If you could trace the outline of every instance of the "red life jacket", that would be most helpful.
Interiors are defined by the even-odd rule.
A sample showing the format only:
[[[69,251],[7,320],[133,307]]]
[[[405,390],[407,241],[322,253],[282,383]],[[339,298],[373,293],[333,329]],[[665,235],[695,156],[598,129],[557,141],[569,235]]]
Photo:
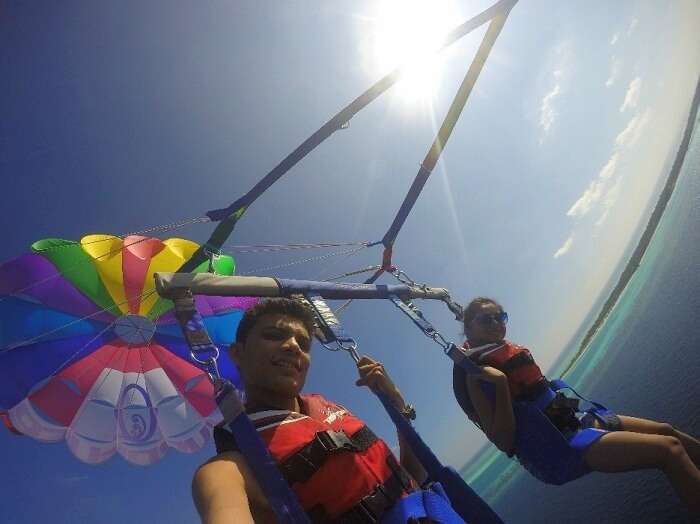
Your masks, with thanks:
[[[511,397],[515,399],[526,397],[539,390],[547,382],[528,349],[505,340],[499,344],[491,344],[470,349],[473,354],[472,359],[480,365],[488,365],[501,371],[507,376]],[[469,345],[465,343],[465,348],[469,349]]]
[[[284,410],[270,410],[248,414],[305,510],[311,515],[324,513],[324,519],[334,519],[352,509],[364,498],[376,491],[378,487],[396,478],[398,464],[386,444],[375,436],[362,421],[343,408],[316,394],[301,396],[303,414]],[[397,488],[401,494],[407,493],[411,485]],[[335,448],[319,459],[319,453],[325,453],[324,448]],[[352,447],[348,442],[354,442],[355,450],[345,449]],[[404,476],[400,484],[410,483]]]

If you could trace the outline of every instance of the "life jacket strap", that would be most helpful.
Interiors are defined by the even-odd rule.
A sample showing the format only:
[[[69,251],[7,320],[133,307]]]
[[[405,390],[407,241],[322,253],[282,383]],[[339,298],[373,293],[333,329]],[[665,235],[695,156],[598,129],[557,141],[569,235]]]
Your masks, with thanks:
[[[499,367],[502,372],[507,373],[511,372],[523,366],[535,364],[534,359],[530,353],[522,352],[513,356],[500,366]]]
[[[397,463],[394,457],[390,456],[386,461],[394,473],[383,483],[378,484],[372,492],[361,499],[357,504],[337,518],[330,520],[323,506],[317,506],[311,509],[308,514],[314,524],[371,524],[380,523],[387,511],[395,505],[410,488],[411,484],[411,479],[404,469]]]
[[[362,452],[369,448],[378,438],[366,425],[349,437],[345,432],[328,430],[317,432],[314,439],[308,444],[285,460],[279,467],[290,486],[298,482],[306,482],[316,473],[331,454],[344,451],[349,452]]]

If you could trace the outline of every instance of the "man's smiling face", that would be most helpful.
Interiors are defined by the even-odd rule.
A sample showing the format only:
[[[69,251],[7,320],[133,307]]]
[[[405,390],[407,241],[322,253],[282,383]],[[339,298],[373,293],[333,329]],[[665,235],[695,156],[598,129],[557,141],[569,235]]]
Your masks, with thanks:
[[[244,343],[235,343],[231,349],[231,355],[238,366],[247,390],[254,389],[258,392],[264,392],[277,396],[293,398],[299,394],[304,385],[310,361],[311,337],[302,321],[288,315],[274,313],[261,316],[249,333]]]

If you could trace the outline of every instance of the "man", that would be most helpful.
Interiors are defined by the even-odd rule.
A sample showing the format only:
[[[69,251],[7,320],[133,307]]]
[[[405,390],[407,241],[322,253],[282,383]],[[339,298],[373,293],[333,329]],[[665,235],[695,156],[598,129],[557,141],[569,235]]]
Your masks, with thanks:
[[[230,355],[240,371],[246,393],[246,410],[312,521],[358,521],[368,510],[380,519],[400,499],[425,479],[425,472],[400,437],[401,467],[384,442],[373,434],[360,419],[319,395],[300,395],[310,363],[314,319],[312,313],[300,303],[287,299],[275,299],[261,302],[245,314],[239,325],[235,342],[230,349]],[[234,438],[227,432],[217,427],[215,434],[218,455],[197,469],[193,481],[193,499],[204,524],[275,522],[275,516],[252,471],[252,467],[237,449]],[[381,364],[364,356],[358,364],[360,379],[355,383],[386,395],[400,411],[407,412],[409,407]],[[316,442],[320,433],[352,441],[353,450],[338,449],[326,456],[318,456]],[[316,464],[308,471],[309,456]],[[303,460],[305,468],[297,467],[299,460]]]

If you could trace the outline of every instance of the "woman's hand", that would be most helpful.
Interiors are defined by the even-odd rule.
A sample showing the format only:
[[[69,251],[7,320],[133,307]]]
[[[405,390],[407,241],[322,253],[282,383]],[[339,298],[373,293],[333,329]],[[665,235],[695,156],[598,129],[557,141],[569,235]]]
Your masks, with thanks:
[[[501,371],[493,367],[489,366],[481,366],[481,374],[475,376],[475,378],[496,384],[504,382],[507,382],[507,376]]]
[[[400,410],[404,409],[405,403],[401,393],[391,379],[381,363],[367,356],[363,356],[357,364],[360,378],[356,382],[356,386],[368,386],[373,392],[383,394],[389,398],[396,407]]]

